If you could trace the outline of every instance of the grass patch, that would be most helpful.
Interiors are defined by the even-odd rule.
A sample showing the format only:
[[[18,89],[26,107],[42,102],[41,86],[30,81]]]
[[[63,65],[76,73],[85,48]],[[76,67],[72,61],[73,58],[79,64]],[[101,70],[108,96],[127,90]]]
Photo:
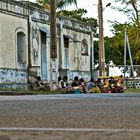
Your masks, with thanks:
[[[44,94],[42,95],[49,94],[62,94],[62,92],[61,91],[57,91],[56,89],[56,91],[44,90],[39,91],[31,90],[11,90],[7,89],[9,90],[0,90],[0,95],[40,95]]]
[[[140,89],[132,88],[127,88],[125,91],[125,93],[140,93]]]

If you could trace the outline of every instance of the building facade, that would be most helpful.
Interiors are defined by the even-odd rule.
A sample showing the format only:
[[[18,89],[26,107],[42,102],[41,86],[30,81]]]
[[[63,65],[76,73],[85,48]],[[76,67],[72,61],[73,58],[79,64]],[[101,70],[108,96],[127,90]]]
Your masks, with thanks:
[[[50,28],[50,18],[49,13],[40,8],[37,8],[33,3],[27,2],[19,2],[11,0],[1,0],[0,3],[0,65],[0,88],[13,88],[28,89],[30,84],[34,82],[36,76],[41,76],[43,81],[49,84],[51,80],[51,70],[50,51],[51,51],[50,44],[50,35],[51,37]],[[92,52],[91,51],[93,46],[92,42],[92,32],[91,27],[82,22],[64,17],[58,15],[56,20],[57,24],[57,62],[55,79],[57,80],[57,77],[67,75],[71,81],[76,75],[83,78],[89,80],[91,76],[91,56]]]

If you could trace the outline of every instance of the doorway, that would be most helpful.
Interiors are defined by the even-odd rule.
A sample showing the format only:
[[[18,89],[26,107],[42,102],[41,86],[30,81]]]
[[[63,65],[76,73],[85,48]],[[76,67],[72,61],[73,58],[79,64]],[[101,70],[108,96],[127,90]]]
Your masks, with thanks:
[[[41,31],[41,74],[42,80],[47,80],[47,57],[46,46],[47,48],[46,43],[46,33]]]

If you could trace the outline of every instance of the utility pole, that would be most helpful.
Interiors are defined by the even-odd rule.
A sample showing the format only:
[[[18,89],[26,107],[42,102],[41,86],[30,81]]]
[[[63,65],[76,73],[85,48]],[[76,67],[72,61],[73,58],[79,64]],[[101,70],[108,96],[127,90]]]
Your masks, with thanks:
[[[56,88],[57,80],[57,76],[58,78],[57,73],[57,67],[58,69],[57,64],[57,48],[56,33],[56,0],[51,0],[50,3],[51,4],[50,8],[51,6],[50,11],[50,57],[51,61],[50,68],[51,68],[50,75],[51,73],[50,80],[50,86],[52,90]]]
[[[98,17],[99,31],[99,76],[105,76],[105,53],[104,44],[104,40],[103,25],[103,11],[102,0],[98,0]]]
[[[126,28],[125,27],[125,32],[124,45],[124,89],[126,89],[126,74],[125,76],[126,72],[126,50],[128,46],[128,49],[129,55],[131,66],[131,70],[133,74],[133,83],[134,81],[133,87],[136,88],[136,82],[134,73],[134,69],[132,57],[130,48],[129,39],[126,32]]]

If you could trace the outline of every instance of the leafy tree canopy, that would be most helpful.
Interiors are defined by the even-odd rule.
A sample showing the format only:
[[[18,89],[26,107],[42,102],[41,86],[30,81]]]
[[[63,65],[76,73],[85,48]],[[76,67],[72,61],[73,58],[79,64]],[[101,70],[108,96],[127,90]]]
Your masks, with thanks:
[[[75,4],[77,7],[77,0],[56,0],[57,8],[63,9],[62,8],[72,4]],[[45,6],[47,4],[51,5],[50,4],[50,0],[37,0],[37,4],[38,3],[43,6]]]
[[[131,49],[132,56],[134,64],[140,64],[140,26],[140,12],[139,8],[140,2],[139,0],[115,0],[116,3],[121,3],[121,7],[112,7],[117,10],[119,11],[117,12],[122,12],[127,15],[130,20],[130,22],[125,24],[121,24],[117,22],[114,22],[112,25],[113,29],[112,31],[114,35],[113,37],[109,38],[105,38],[105,42],[106,58],[106,62],[107,64],[109,60],[113,60],[114,63],[120,65],[120,64],[123,65],[124,51],[124,35],[125,29],[126,27],[128,38],[129,36],[129,42]],[[128,50],[127,52],[127,64],[130,64],[130,60],[128,54]]]
[[[122,12],[128,16],[130,20],[132,20],[134,22],[139,22],[139,12],[140,8],[139,10],[140,2],[139,0],[115,0],[116,3],[121,3],[121,7],[113,7],[113,8],[118,10],[118,11]]]
[[[129,42],[131,49],[132,56],[134,64],[140,64],[140,50],[137,44],[138,43],[137,41],[137,37],[135,24],[125,24],[115,23],[113,26],[113,28],[114,36],[110,38],[106,37],[105,39],[105,43],[106,57],[107,57],[106,59],[106,63],[110,62],[109,61],[109,60],[113,60],[114,63],[119,65],[123,65],[124,51],[124,39],[125,29],[128,31],[126,31],[129,38]],[[128,55],[128,50],[127,52],[127,64],[130,64],[130,59]]]
[[[85,16],[87,12],[87,10],[83,9],[80,9],[76,10],[69,11],[65,10],[62,10],[58,12],[56,12],[60,15],[72,18],[85,22],[86,22],[94,28],[97,28],[98,24],[97,26],[97,19],[85,17]]]

